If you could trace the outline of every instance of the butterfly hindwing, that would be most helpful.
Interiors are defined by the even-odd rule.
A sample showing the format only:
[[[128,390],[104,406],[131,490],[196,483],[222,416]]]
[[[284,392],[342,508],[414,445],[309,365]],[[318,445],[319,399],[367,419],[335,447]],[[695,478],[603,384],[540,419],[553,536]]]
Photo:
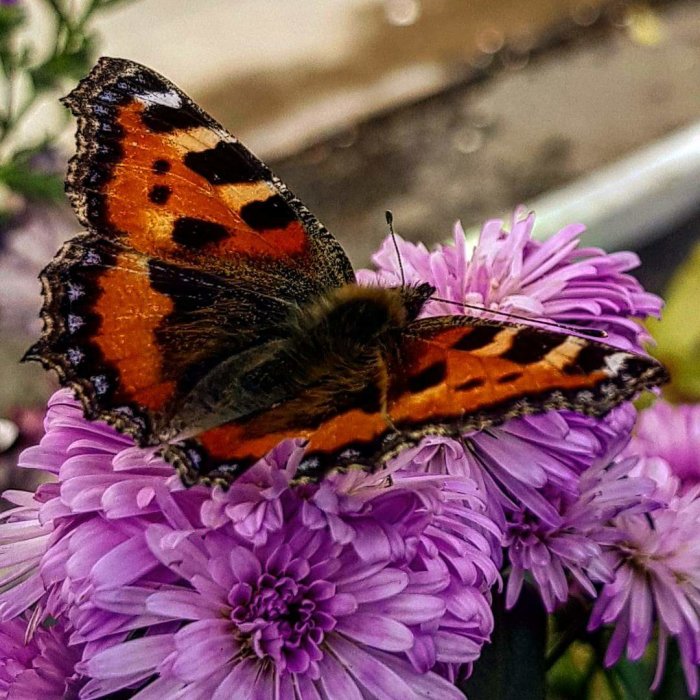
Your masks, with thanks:
[[[157,433],[164,429],[180,398],[217,363],[272,336],[288,311],[287,304],[269,297],[260,298],[233,287],[225,278],[208,272],[154,260],[119,244],[84,234],[69,241],[41,274],[45,298],[43,314],[45,328],[41,340],[30,349],[24,359],[35,359],[58,372],[60,380],[76,389],[89,417],[103,419],[135,437],[141,444],[158,443]]]

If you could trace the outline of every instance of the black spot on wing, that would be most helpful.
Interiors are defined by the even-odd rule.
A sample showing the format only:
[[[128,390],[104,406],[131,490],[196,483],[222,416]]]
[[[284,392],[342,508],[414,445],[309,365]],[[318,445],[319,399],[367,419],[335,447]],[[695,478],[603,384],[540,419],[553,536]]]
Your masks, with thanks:
[[[157,103],[155,104],[150,104],[146,107],[141,115],[141,119],[144,125],[153,132],[162,133],[169,133],[178,130],[184,130],[204,125],[202,118],[191,105],[184,103],[179,107],[174,107]]]
[[[523,372],[512,372],[503,375],[497,378],[496,382],[500,384],[511,383],[509,382],[515,381],[519,379],[523,376]]]
[[[485,382],[483,379],[474,378],[466,381],[454,387],[456,391],[467,391],[478,388],[484,386]]]
[[[171,187],[164,185],[157,185],[152,187],[149,193],[148,197],[151,202],[161,205],[166,204],[171,194]]]
[[[297,220],[296,215],[281,195],[274,195],[263,201],[253,201],[243,206],[240,211],[241,219],[252,229],[261,232],[267,230],[284,228],[291,223]]]
[[[541,361],[552,350],[565,342],[566,336],[551,333],[533,328],[522,328],[512,339],[511,346],[501,357],[517,364],[526,365]]]
[[[382,409],[382,392],[378,384],[374,383],[370,383],[365,386],[363,390],[354,395],[352,405],[362,411],[368,414],[379,413]]]
[[[164,174],[170,171],[171,167],[170,163],[164,159],[158,159],[153,162],[152,169],[155,174]]]
[[[175,222],[172,235],[175,242],[182,245],[193,248],[200,248],[212,243],[215,243],[229,236],[229,232],[227,228],[220,224],[192,217],[180,217]]]
[[[564,373],[571,375],[585,375],[605,368],[605,358],[617,351],[607,346],[595,343],[588,343],[582,347],[576,357],[563,368]]]
[[[443,382],[446,376],[447,366],[442,360],[427,367],[415,375],[408,378],[406,385],[408,390],[413,393],[418,393],[437,385]]]
[[[478,350],[490,344],[503,329],[497,326],[484,325],[480,325],[472,328],[459,339],[451,348],[462,351],[473,351]]]
[[[197,152],[189,152],[184,156],[184,165],[214,185],[254,182],[269,177],[269,172],[251,159],[244,149],[236,143],[221,141],[213,148]]]

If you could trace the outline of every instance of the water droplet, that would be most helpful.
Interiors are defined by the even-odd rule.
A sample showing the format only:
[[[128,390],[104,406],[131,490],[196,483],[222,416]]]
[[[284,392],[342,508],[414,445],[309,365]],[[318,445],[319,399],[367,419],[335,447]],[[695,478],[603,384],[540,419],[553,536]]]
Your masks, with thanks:
[[[409,26],[415,23],[420,17],[422,8],[420,0],[385,0],[384,7],[387,20],[390,24],[397,26]]]
[[[484,140],[484,136],[481,130],[470,126],[466,126],[457,131],[453,136],[452,141],[453,145],[458,152],[465,154],[471,154],[478,150],[483,144]]]
[[[590,2],[580,2],[572,9],[571,14],[573,21],[580,26],[590,26],[600,17],[600,8]]]
[[[19,428],[13,421],[6,419],[0,419],[0,452],[3,452],[13,446],[19,435]]]
[[[479,33],[476,40],[477,46],[483,53],[489,54],[493,54],[499,51],[503,46],[505,42],[505,37],[502,31],[495,28],[487,28]]]

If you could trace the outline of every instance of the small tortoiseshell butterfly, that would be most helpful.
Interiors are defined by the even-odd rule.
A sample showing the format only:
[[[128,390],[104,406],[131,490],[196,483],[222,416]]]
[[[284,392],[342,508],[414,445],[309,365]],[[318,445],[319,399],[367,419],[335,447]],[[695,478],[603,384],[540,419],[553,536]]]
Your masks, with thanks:
[[[45,331],[25,356],[55,370],[62,383],[74,388],[89,419],[105,420],[144,446],[157,445],[187,483],[230,483],[285,438],[304,438],[308,443],[299,474],[318,479],[331,467],[355,464],[375,466],[428,434],[452,435],[497,424],[514,417],[563,408],[598,417],[643,389],[665,382],[667,373],[655,360],[589,340],[527,326],[456,316],[416,319],[434,289],[429,284],[384,288],[358,287],[350,262],[335,239],[267,167],[169,81],[149,69],[127,60],[104,58],[64,101],[78,119],[77,153],[71,160],[65,186],[84,232],[69,241],[42,273]]]

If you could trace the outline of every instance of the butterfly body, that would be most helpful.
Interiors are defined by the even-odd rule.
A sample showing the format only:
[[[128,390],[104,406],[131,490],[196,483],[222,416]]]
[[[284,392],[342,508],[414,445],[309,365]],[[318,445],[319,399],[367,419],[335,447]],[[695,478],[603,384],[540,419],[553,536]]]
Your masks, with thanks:
[[[600,416],[636,393],[667,380],[664,368],[649,357],[619,350],[592,340],[527,326],[456,316],[419,318],[434,289],[429,285],[368,289],[357,284],[350,262],[335,239],[267,167],[169,81],[149,69],[127,60],[104,58],[64,101],[78,119],[77,152],[70,163],[66,183],[68,195],[85,232],[67,242],[41,275],[44,297],[42,338],[24,356],[52,369],[79,396],[88,418],[107,421],[143,445],[157,445],[187,483],[229,484],[285,438],[307,441],[300,474],[317,479],[333,467],[357,464],[373,468],[427,434],[452,435],[494,425],[516,416],[563,408]]]
[[[349,284],[333,289],[306,306],[290,308],[289,316],[277,328],[277,338],[225,359],[200,380],[174,407],[167,421],[169,432],[159,436],[163,441],[191,433],[195,434],[233,420],[241,420],[262,413],[261,425],[251,429],[252,435],[298,427],[315,428],[331,415],[358,405],[371,412],[380,411],[386,413],[388,384],[386,378],[388,364],[400,351],[400,339],[408,324],[415,319],[434,289],[426,284],[415,287],[380,288]],[[269,413],[269,409],[285,401],[283,411]]]

